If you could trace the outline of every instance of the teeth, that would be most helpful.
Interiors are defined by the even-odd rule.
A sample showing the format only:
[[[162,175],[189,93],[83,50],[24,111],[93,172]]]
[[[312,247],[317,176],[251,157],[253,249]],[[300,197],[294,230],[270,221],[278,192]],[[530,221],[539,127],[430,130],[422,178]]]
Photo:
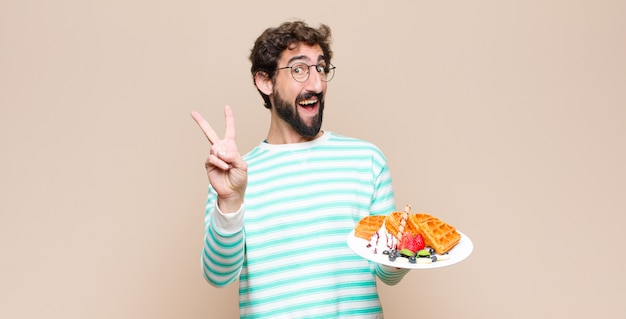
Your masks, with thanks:
[[[309,105],[315,104],[318,101],[314,100],[302,100],[304,101],[300,101],[299,104],[300,105],[304,106]]]

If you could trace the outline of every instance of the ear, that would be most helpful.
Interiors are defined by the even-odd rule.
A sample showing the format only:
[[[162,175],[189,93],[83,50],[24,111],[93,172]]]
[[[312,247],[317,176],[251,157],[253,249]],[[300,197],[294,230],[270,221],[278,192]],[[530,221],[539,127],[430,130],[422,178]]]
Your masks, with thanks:
[[[254,79],[255,84],[259,91],[260,91],[266,95],[271,95],[273,91],[273,85],[272,81],[269,77],[265,72],[260,71],[255,74]]]

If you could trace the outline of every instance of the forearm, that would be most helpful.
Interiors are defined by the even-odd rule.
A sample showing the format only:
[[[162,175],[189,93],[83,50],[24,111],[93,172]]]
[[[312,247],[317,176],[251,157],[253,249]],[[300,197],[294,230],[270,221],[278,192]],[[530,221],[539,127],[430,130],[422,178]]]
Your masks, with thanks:
[[[244,209],[242,205],[236,213],[224,214],[215,207],[213,211],[208,217],[204,240],[202,256],[202,268],[205,279],[211,284],[217,287],[223,287],[236,280],[239,275],[243,263],[245,247],[245,234],[243,230],[243,219]]]
[[[375,264],[375,270],[376,274],[381,280],[384,284],[391,286],[398,284],[408,272],[410,269],[401,269],[379,264]]]

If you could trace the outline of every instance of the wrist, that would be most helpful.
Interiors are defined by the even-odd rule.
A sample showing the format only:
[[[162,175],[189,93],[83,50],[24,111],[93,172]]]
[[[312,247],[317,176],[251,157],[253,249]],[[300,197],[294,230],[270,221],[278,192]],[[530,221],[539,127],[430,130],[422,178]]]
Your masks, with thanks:
[[[244,197],[240,196],[218,197],[217,204],[220,211],[225,214],[229,214],[237,212],[241,207],[243,203],[243,198]]]
[[[229,236],[240,232],[243,226],[244,206],[242,205],[238,210],[232,213],[227,214],[221,211],[220,207],[216,207],[215,212],[213,215],[212,222],[214,228],[216,232],[223,236]]]

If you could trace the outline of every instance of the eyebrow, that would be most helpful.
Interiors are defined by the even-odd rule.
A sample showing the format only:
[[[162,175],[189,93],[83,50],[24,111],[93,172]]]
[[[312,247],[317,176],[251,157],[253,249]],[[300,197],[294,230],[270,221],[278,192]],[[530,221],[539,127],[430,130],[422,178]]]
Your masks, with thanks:
[[[287,63],[288,65],[295,61],[300,60],[308,60],[308,56],[304,55],[300,55],[298,56],[294,56],[289,59]],[[318,62],[324,60],[325,60],[324,55],[319,55],[318,58]]]

